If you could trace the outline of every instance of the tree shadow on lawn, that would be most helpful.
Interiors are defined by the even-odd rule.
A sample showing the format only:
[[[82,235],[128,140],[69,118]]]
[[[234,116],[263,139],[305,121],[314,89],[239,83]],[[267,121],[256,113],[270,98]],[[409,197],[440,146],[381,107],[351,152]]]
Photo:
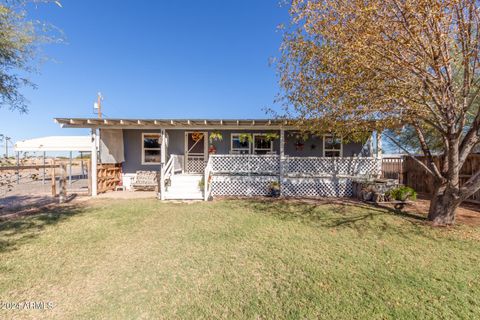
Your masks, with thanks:
[[[71,217],[80,213],[84,212],[84,205],[69,203],[61,205],[51,205],[35,209],[14,213],[0,217],[0,253],[17,249],[21,245],[27,241],[38,237],[45,228],[49,226],[58,224],[65,221]]]
[[[424,216],[380,205],[372,205],[347,198],[335,199],[268,199],[264,198],[247,201],[247,206],[253,210],[267,214],[283,220],[295,220],[310,225],[326,228],[349,228],[357,230],[360,234],[370,230],[374,230],[380,233],[393,233],[401,235],[403,237],[408,237],[408,233],[404,233],[405,227],[395,222],[394,217],[400,218],[402,222],[408,222],[409,229],[409,233],[413,232],[418,235],[427,235],[424,228],[427,224],[426,219]]]

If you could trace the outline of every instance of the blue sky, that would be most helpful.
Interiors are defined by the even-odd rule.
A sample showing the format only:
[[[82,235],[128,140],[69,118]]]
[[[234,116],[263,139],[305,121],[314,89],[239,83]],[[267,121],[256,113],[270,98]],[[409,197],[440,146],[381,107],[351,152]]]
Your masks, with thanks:
[[[275,95],[279,93],[275,68],[269,64],[270,57],[278,57],[282,34],[276,30],[279,24],[288,22],[288,8],[279,6],[279,0],[205,1],[164,1],[62,0],[63,8],[52,5],[43,5],[31,12],[33,17],[52,23],[64,31],[68,44],[50,44],[44,48],[44,54],[51,59],[39,67],[40,73],[30,77],[39,87],[35,90],[27,89],[23,91],[30,102],[28,115],[0,108],[0,132],[17,140],[50,135],[70,135],[85,134],[86,130],[72,129],[62,129],[52,121],[54,117],[93,117],[92,109],[97,91],[101,91],[105,98],[103,106],[106,117],[119,118],[263,118],[267,116],[263,108],[274,106]]]

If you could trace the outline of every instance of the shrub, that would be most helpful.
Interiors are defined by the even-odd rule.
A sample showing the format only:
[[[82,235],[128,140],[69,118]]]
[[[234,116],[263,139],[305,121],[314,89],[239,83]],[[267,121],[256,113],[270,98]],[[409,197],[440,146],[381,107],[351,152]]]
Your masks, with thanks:
[[[401,201],[410,200],[416,200],[417,198],[417,193],[413,188],[406,186],[401,186],[391,190],[390,191],[389,193],[392,199]]]

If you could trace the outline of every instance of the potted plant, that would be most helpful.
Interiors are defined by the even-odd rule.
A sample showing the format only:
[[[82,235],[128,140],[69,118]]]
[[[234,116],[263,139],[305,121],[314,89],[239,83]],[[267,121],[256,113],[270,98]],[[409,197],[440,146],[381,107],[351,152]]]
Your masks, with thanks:
[[[274,181],[270,183],[270,188],[269,186],[270,191],[270,195],[273,197],[279,197],[280,195],[280,183],[278,181]]]
[[[267,141],[271,141],[275,140],[279,138],[279,135],[276,133],[268,133],[266,134],[265,135],[265,140]]]
[[[209,139],[210,143],[213,143],[215,141],[221,141],[223,140],[223,136],[221,132],[218,131],[214,131],[209,134]]]
[[[253,142],[253,138],[252,134],[246,133],[244,133],[239,135],[239,141],[242,143],[248,142],[252,143]]]
[[[295,149],[298,151],[302,151],[304,148],[304,142],[300,140],[297,140],[295,143]]]
[[[212,144],[211,144],[208,149],[208,153],[211,154],[216,154],[217,150],[215,146]]]

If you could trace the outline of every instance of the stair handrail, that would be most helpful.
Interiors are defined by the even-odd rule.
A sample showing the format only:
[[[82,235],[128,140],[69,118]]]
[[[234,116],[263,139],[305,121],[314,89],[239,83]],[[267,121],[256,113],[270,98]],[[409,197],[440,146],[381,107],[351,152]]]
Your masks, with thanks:
[[[211,193],[211,187],[212,185],[210,179],[213,172],[213,165],[212,160],[213,156],[210,156],[208,159],[204,174],[204,201],[208,201],[210,197]]]
[[[165,191],[166,193],[165,185],[165,181],[171,177],[174,173],[174,167],[173,165],[176,155],[171,155],[167,163],[162,168],[160,174],[160,192],[161,200],[165,200]]]

